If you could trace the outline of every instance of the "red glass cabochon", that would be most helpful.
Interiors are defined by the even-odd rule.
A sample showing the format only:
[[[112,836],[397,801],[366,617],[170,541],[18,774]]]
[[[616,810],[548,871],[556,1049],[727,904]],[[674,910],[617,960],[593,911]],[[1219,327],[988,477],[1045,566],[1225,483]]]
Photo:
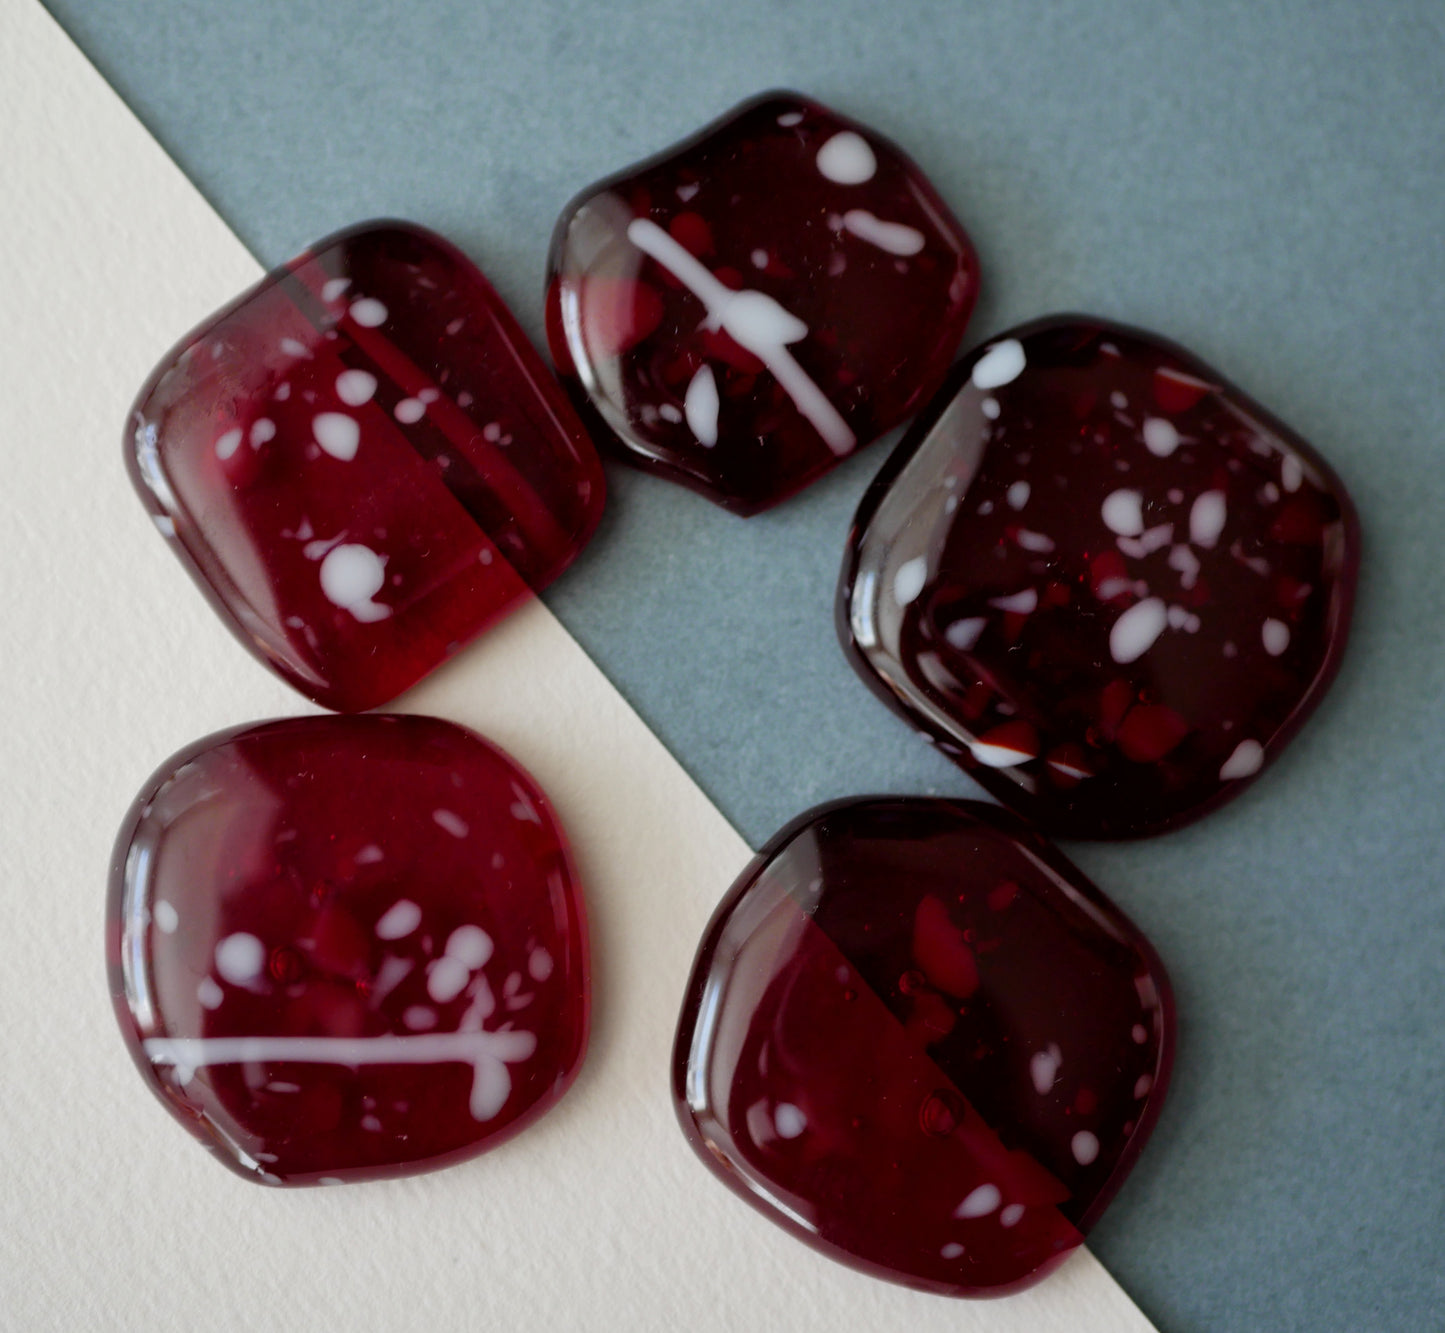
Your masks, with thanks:
[[[941,1294],[1001,1295],[1040,1279],[1078,1244],[1120,1187],[1156,1121],[1172,1068],[1175,1020],[1169,979],[1147,939],[1053,847],[1009,812],[977,803],[922,798],[863,798],[827,805],[798,818],[767,845],[725,898],[704,936],[685,1000],[674,1053],[674,1097],[682,1129],[701,1159],[732,1189],[771,1219],[831,1257],[878,1276]]]
[[[1318,703],[1339,667],[1350,623],[1359,556],[1359,528],[1349,496],[1330,468],[1306,442],[1196,357],[1152,335],[1083,316],[1060,316],[1004,333],[963,360],[874,481],[856,516],[839,586],[837,629],[850,660],[871,688],[997,797],[1057,837],[1116,838],[1158,833],[1197,817],[1238,793],[1277,753]]]
[[[429,717],[299,717],[221,732],[176,754],[147,783],[121,828],[112,868],[106,937],[110,987],[122,1033],[144,1080],[172,1114],[222,1162],[247,1178],[271,1184],[316,1184],[408,1174],[461,1160],[504,1141],[557,1102],[578,1072],[590,1021],[584,909],[566,841],[542,791],[509,757],[470,731]]]
[[[940,383],[957,349],[978,292],[978,262],[966,233],[916,165],[894,145],[869,129],[793,93],[769,93],[744,103],[686,140],[585,190],[565,208],[554,235],[547,302],[548,337],[554,362],[597,438],[625,460],[688,486],[740,515],[755,513],[785,499],[916,411]]]
[[[132,410],[126,437],[128,469],[142,500],[212,604],[246,648],[311,699],[339,711],[360,711],[392,700],[506,612],[560,575],[586,543],[599,521],[606,488],[597,452],[558,385],[482,273],[451,243],[413,224],[383,220],[340,231],[266,277],[183,340],[156,368]]]

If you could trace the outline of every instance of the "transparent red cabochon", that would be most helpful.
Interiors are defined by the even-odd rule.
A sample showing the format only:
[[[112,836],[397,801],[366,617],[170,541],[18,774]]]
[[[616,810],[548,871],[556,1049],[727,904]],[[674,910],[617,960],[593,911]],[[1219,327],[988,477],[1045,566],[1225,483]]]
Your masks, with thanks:
[[[771,93],[745,103],[687,140],[586,190],[566,207],[553,236],[546,324],[554,363],[598,437],[625,460],[688,486],[736,513],[751,514],[785,499],[916,411],[940,383],[961,339],[979,287],[977,261],[968,236],[918,168],[897,147],[862,125],[791,93]]]
[[[595,449],[567,399],[483,274],[446,240],[409,223],[368,223],[331,236],[266,278],[187,337],[154,371],[132,410],[125,439],[132,480],[159,527],[225,621],[246,647],[308,697],[336,710],[358,711],[390,701],[567,566],[594,532],[606,486]]]
[[[1334,472],[1305,441],[1193,355],[1152,335],[1079,315],[1048,318],[1005,334],[965,357],[866,493],[852,530],[839,589],[838,630],[848,656],[872,689],[999,798],[1057,837],[1118,838],[1151,834],[1183,824],[1237,794],[1271,761],[1318,703],[1339,667],[1351,616],[1361,540],[1352,503]]]
[[[1121,1185],[1156,1121],[1172,1069],[1175,1021],[1169,978],[1146,938],[1055,849],[1006,810],[965,801],[866,797],[824,806],[801,817],[772,839],[727,895],[705,934],[687,992],[674,1052],[674,1097],[682,1128],[702,1160],[730,1187],[772,1220],[831,1257],[880,1277],[949,1296],[999,1295],[1039,1280],[1077,1246]]]
[[[219,733],[175,755],[148,782],[121,829],[112,866],[107,925],[109,983],[122,1034],[145,1081],[170,1112],[222,1162],[250,1180],[279,1185],[323,1184],[415,1173],[473,1156],[520,1131],[561,1097],[580,1068],[590,1012],[583,904],[566,843],[543,792],[509,757],[470,731],[429,717],[366,716],[287,719]]]

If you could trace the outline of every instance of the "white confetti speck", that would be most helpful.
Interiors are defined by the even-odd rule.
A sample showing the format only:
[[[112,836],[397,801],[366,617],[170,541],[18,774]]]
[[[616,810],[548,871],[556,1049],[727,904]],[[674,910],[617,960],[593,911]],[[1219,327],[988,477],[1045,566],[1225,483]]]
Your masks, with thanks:
[[[1020,510],[1027,504],[1031,491],[1030,484],[1026,481],[1019,480],[1010,485],[1006,494],[1006,500],[1009,506],[1016,511]]]
[[[1136,537],[1144,531],[1142,511],[1142,497],[1139,492],[1129,489],[1119,489],[1107,496],[1101,505],[1101,516],[1106,526],[1118,536]]]
[[[1000,1225],[1006,1228],[1016,1225],[1023,1217],[1025,1210],[1025,1205],[1015,1203],[1003,1208],[999,1217]]]
[[[1092,1132],[1084,1130],[1076,1133],[1071,1139],[1071,1150],[1077,1162],[1082,1165],[1087,1166],[1093,1163],[1097,1158],[1100,1148],[1099,1140]]]
[[[990,599],[989,605],[1006,612],[1025,615],[1033,613],[1037,609],[1038,595],[1035,588],[1027,588],[1017,593]]]
[[[1275,618],[1268,618],[1262,623],[1261,634],[1262,642],[1266,652],[1271,656],[1277,657],[1284,653],[1290,644],[1291,634],[1287,625]]]
[[[449,955],[433,961],[428,965],[427,989],[429,997],[437,1003],[447,1003],[461,993],[470,979],[470,971],[462,960]]]
[[[967,652],[975,646],[987,624],[986,617],[967,617],[951,623],[944,631],[944,636],[949,645],[961,652]]]
[[[374,298],[367,297],[357,300],[351,306],[349,312],[351,319],[363,327],[377,327],[384,323],[388,317],[388,311],[384,304]]]
[[[1041,532],[1031,532],[1026,528],[1020,528],[1013,536],[1014,541],[1027,551],[1035,551],[1042,555],[1048,555],[1053,549],[1053,536],[1046,536]]]
[[[872,178],[876,171],[876,158],[870,146],[860,135],[851,131],[843,131],[834,135],[822,146],[816,157],[817,168],[824,177],[838,184],[851,185],[861,184]]]
[[[996,1210],[1002,1201],[1001,1193],[997,1186],[990,1182],[977,1187],[964,1198],[954,1211],[954,1217],[962,1219],[970,1219],[984,1217]]]
[[[1149,452],[1159,457],[1167,457],[1174,453],[1180,442],[1178,433],[1172,422],[1164,418],[1152,417],[1145,420],[1142,427],[1143,440]]]
[[[395,902],[378,921],[375,928],[376,935],[382,940],[394,940],[402,938],[412,933],[420,923],[422,914],[418,905],[411,900],[402,899]]]
[[[447,941],[444,952],[449,957],[457,959],[471,971],[481,967],[492,957],[494,945],[489,934],[478,925],[467,923],[453,930]]]
[[[1035,1053],[1030,1060],[1030,1076],[1036,1091],[1040,1095],[1045,1095],[1050,1091],[1056,1082],[1061,1062],[1061,1052],[1057,1044],[1051,1043],[1046,1049]]]
[[[351,461],[357,453],[360,439],[360,428],[355,419],[343,413],[327,412],[316,415],[312,424],[313,435],[318,445],[329,455],[341,461]]]
[[[900,606],[909,605],[918,597],[927,581],[927,559],[923,556],[917,556],[903,563],[894,574],[893,591],[895,602]]]
[[[393,410],[396,420],[403,424],[414,424],[422,419],[426,411],[426,406],[420,399],[408,397],[399,401]]]
[[[985,767],[996,768],[1010,768],[1028,762],[1036,757],[1036,753],[1026,750],[1017,749],[1012,746],[976,739],[969,742],[969,751],[974,760]]]
[[[925,238],[922,233],[909,226],[880,219],[867,210],[853,209],[845,213],[842,218],[844,229],[861,240],[887,253],[899,256],[913,256],[922,251],[925,245]]]
[[[1239,743],[1221,768],[1219,774],[1220,780],[1225,781],[1238,779],[1251,776],[1259,771],[1263,763],[1264,754],[1262,745],[1256,740],[1247,739]]]
[[[226,937],[217,944],[214,955],[217,970],[223,979],[235,985],[243,985],[256,979],[265,967],[266,952],[261,940],[254,935],[244,932],[237,932]]]
[[[779,1137],[789,1140],[796,1138],[803,1133],[807,1125],[806,1115],[795,1104],[784,1102],[777,1106],[774,1113],[774,1124]]]
[[[971,373],[971,381],[974,386],[985,391],[1001,387],[1014,381],[1026,368],[1026,356],[1021,343],[1016,339],[1007,339],[991,346],[975,364]]]
[[[1115,623],[1110,632],[1110,654],[1117,663],[1126,664],[1136,661],[1149,650],[1167,625],[1167,608],[1161,599],[1152,597],[1144,599],[1126,610]]]
[[[711,367],[704,364],[695,372],[685,392],[684,413],[688,425],[702,446],[712,448],[718,441],[720,400],[716,381]]]
[[[453,836],[460,839],[468,836],[469,826],[462,818],[451,811],[446,809],[435,809],[433,813],[433,819],[440,827]]]
[[[1226,498],[1224,492],[1219,490],[1211,490],[1203,493],[1195,501],[1191,509],[1190,520],[1190,539],[1197,545],[1209,549],[1214,547],[1225,525],[1226,517]]]
[[[274,438],[277,432],[276,424],[268,418],[262,417],[253,422],[249,437],[250,446],[254,449],[259,448]]]
[[[1135,558],[1144,558],[1165,546],[1169,545],[1173,537],[1173,523],[1166,523],[1146,530],[1137,537],[1118,536],[1117,545],[1122,552]]]
[[[225,432],[217,438],[214,446],[217,457],[223,460],[230,458],[239,446],[244,435],[240,428],[234,428]]]
[[[319,578],[323,593],[334,604],[348,611],[361,623],[371,623],[390,617],[391,609],[372,600],[385,584],[384,561],[367,546],[356,544],[342,544],[329,551],[320,565]]]
[[[370,400],[377,390],[377,379],[366,371],[358,369],[349,369],[338,375],[335,385],[337,395],[342,402],[353,407],[360,406]]]
[[[1180,544],[1172,548],[1168,560],[1169,566],[1180,573],[1180,582],[1183,589],[1190,590],[1195,586],[1201,566],[1199,558],[1188,545]]]
[[[153,916],[156,925],[161,932],[167,934],[173,934],[179,926],[179,916],[174,906],[165,900],[157,900],[154,905]]]

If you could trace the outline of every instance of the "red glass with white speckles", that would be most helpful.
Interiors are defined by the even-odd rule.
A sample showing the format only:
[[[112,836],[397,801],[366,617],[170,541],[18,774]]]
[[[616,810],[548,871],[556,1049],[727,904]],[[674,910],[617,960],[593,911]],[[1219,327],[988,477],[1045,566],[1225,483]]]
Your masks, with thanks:
[[[507,756],[460,726],[424,717],[370,716],[297,718],[220,733],[172,757],[147,784],[121,830],[113,865],[107,929],[110,988],[122,1031],[143,1078],[171,1113],[225,1165],[259,1183],[305,1185],[393,1176],[444,1166],[502,1142],[559,1100],[578,1070],[589,1030],[588,962],[583,908],[564,838],[540,789]]]
[[[591,536],[604,502],[604,481],[596,452],[561,390],[483,275],[447,241],[409,223],[377,222],[337,233],[268,277],[189,336],[163,361],[139,396],[127,429],[127,459],[133,481],[158,524],[241,643],[309,697],[333,709],[356,712],[393,699],[521,600],[559,575]]]
[[[1349,497],[1327,464],[1295,433],[1186,351],[1139,331],[1073,316],[1045,319],[1005,335],[967,357],[891,458],[858,509],[839,592],[838,627],[853,664],[878,694],[926,733],[998,798],[1060,837],[1127,837],[1154,833],[1187,822],[1237,793],[1275,756],[1320,700],[1338,668],[1348,632],[1359,556],[1358,526]]]
[[[876,133],[796,95],[775,92],[745,103],[686,141],[585,191],[564,210],[552,244],[546,326],[554,361],[586,417],[625,460],[689,486],[736,513],[751,514],[783,500],[913,413],[939,385],[957,348],[977,294],[979,270],[967,235],[915,164]]]
[[[771,841],[728,894],[706,933],[687,993],[674,1055],[674,1093],[681,1126],[703,1161],[750,1204],[827,1255],[871,1273],[929,1291],[961,1296],[999,1295],[1040,1279],[1078,1245],[1122,1184],[1157,1119],[1173,1062],[1174,1016],[1168,977],[1147,940],[1054,848],[1005,810],[968,802],[899,798],[844,801],[803,815]]]

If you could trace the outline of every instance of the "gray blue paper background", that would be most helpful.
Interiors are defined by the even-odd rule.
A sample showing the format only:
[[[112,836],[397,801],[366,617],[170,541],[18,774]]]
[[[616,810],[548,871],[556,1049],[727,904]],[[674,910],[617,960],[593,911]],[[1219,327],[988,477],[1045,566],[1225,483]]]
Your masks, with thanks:
[[[1173,974],[1182,1022],[1174,1089],[1152,1143],[1090,1244],[1161,1329],[1445,1329],[1445,572],[1445,7],[1433,2],[1155,3],[735,0],[728,4],[333,3],[50,0],[48,7],[263,263],[273,266],[332,229],[379,214],[408,217],[447,234],[478,260],[539,346],[546,247],[559,210],[585,184],[663,147],[767,86],[795,87],[895,139],[920,163],[969,230],[980,252],[984,291],[967,342],[1052,310],[1078,309],[1152,329],[1194,350],[1317,445],[1354,493],[1366,551],[1352,645],[1334,690],[1288,751],[1244,797],[1189,829],[1143,843],[1065,848],[1153,939]],[[669,484],[610,467],[611,506],[594,543],[546,601],[753,846],[812,803],[865,791],[973,794],[973,785],[880,706],[843,661],[832,630],[833,588],[852,511],[888,446],[868,449],[781,510],[744,522]]]

